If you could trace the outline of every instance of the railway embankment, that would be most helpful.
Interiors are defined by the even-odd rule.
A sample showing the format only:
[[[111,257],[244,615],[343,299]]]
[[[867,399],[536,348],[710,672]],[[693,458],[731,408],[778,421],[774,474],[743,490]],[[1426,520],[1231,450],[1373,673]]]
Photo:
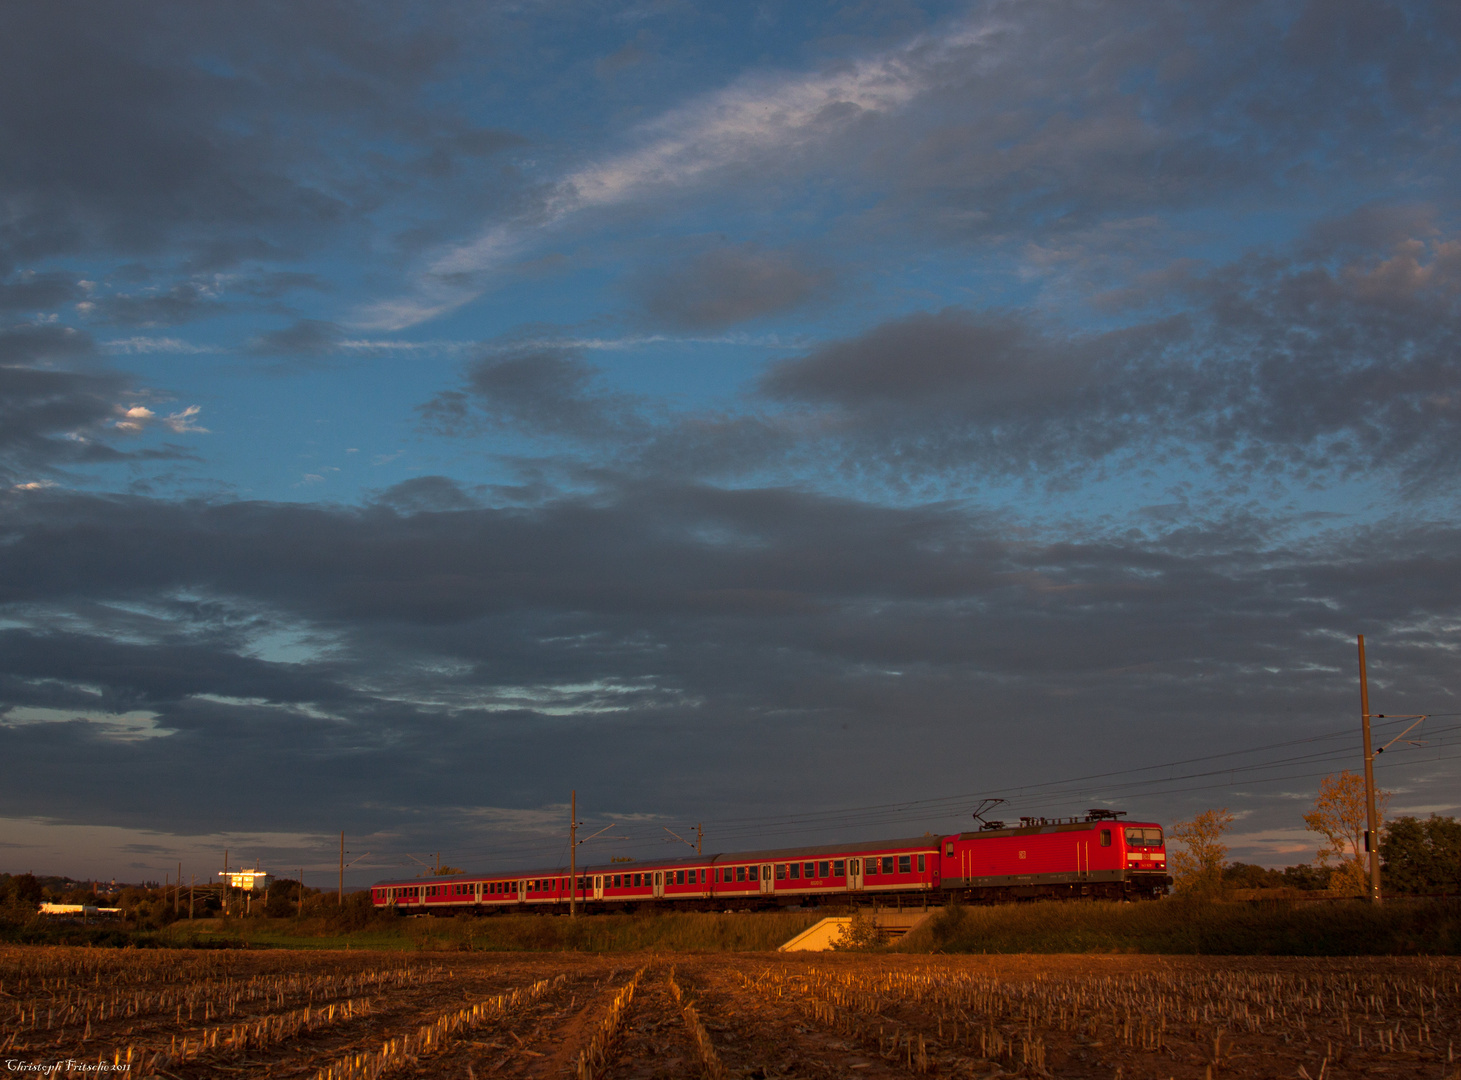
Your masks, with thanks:
[[[1190,901],[1172,898],[1141,903],[1040,903],[943,909],[893,946],[897,951],[953,953],[1116,953],[1190,955],[1354,956],[1361,955],[1461,955],[1461,900],[1397,899],[1377,906],[1355,898],[1339,898],[1318,903],[1283,901]]]
[[[1394,900],[1375,908],[1359,900],[1337,899],[1321,902],[1191,902],[1168,899],[1148,902],[1043,902],[937,909],[901,939],[884,933],[850,934],[851,951],[913,953],[1227,955],[1284,956],[1461,955],[1461,900]],[[739,914],[685,913],[601,914],[574,919],[541,915],[435,918],[387,918],[347,929],[308,919],[217,919],[175,923],[163,929],[35,926],[9,928],[2,938],[13,943],[205,949],[350,949],[385,952],[462,953],[740,953],[773,952],[837,911],[823,909]]]

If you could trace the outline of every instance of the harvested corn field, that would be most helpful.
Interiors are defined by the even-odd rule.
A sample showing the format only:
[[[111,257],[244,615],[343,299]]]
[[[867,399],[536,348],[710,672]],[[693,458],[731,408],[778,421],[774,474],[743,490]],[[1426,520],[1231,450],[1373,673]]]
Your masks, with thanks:
[[[376,954],[355,952],[153,952],[12,948],[0,950],[0,1057],[13,1062],[130,1065],[126,1075],[186,1078],[231,1075],[339,1080],[382,1076],[555,1078],[1025,1076],[1145,1079],[1225,1077],[1340,1078],[1366,1076],[1461,1078],[1455,1057],[1461,1049],[1461,963],[1448,959],[1226,959],[1195,957],[792,955]]]

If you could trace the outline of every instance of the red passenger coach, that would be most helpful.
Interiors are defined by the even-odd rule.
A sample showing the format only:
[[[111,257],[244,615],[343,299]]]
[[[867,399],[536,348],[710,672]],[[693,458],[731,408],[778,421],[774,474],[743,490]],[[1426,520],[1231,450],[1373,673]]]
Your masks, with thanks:
[[[1041,897],[1137,898],[1163,896],[1169,883],[1163,833],[1157,823],[1124,822],[1110,812],[1094,811],[1084,818],[1023,818],[1020,827],[1008,828],[994,821],[981,830],[945,837],[943,848],[943,887],[972,902]]]

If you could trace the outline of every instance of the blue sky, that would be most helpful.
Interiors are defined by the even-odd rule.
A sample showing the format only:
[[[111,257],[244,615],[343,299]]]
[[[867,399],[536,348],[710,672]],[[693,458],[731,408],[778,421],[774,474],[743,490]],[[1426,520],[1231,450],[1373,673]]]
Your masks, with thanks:
[[[1457,810],[1449,728],[1457,684],[1460,241],[1457,237],[1458,15],[1449,5],[1347,2],[1318,4],[436,4],[17,7],[0,16],[0,635],[0,804],[7,869],[155,877],[179,859],[207,868],[221,847],[285,865],[329,865],[328,835],[343,827],[372,851],[360,881],[438,849],[471,866],[558,858],[568,788],[595,822],[629,822],[597,854],[660,851],[665,829],[703,820],[720,846],[961,826],[964,801],[1003,791],[1015,816],[1115,805],[1168,823],[1215,804],[1238,812],[1235,855],[1280,866],[1313,856],[1299,817],[1323,772],[1356,764],[1354,634],[1369,635],[1380,710],[1434,714],[1423,741],[1383,759],[1394,813]],[[858,818],[803,814],[948,797],[952,802]],[[1184,760],[1249,750],[1221,784]],[[1329,756],[1284,765],[1298,739]],[[218,776],[251,777],[244,799]]]

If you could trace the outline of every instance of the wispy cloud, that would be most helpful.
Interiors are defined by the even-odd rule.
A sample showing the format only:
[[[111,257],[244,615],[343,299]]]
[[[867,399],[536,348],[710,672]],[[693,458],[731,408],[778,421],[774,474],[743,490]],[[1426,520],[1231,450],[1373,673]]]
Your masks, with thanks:
[[[155,353],[198,354],[216,353],[225,351],[216,345],[199,345],[170,337],[159,337],[134,336],[126,339],[113,339],[102,343],[104,350],[122,354],[151,354]]]
[[[179,411],[160,418],[154,411],[144,406],[138,405],[129,407],[117,406],[116,411],[118,415],[112,426],[118,431],[127,434],[138,435],[156,422],[176,434],[195,433],[208,433],[208,429],[196,423],[195,418],[201,413],[201,406],[191,405]]]
[[[488,226],[470,241],[442,250],[428,261],[411,294],[377,302],[358,313],[356,324],[372,329],[400,329],[446,314],[482,293],[479,275],[495,270],[527,249],[534,236],[593,210],[617,206],[701,185],[724,171],[773,157],[780,160],[819,145],[869,114],[896,115],[938,83],[940,70],[956,55],[981,44],[998,27],[987,23],[962,26],[945,33],[920,35],[894,48],[814,74],[756,74],[660,116],[639,128],[636,148],[584,164],[555,182],[534,212]]]

